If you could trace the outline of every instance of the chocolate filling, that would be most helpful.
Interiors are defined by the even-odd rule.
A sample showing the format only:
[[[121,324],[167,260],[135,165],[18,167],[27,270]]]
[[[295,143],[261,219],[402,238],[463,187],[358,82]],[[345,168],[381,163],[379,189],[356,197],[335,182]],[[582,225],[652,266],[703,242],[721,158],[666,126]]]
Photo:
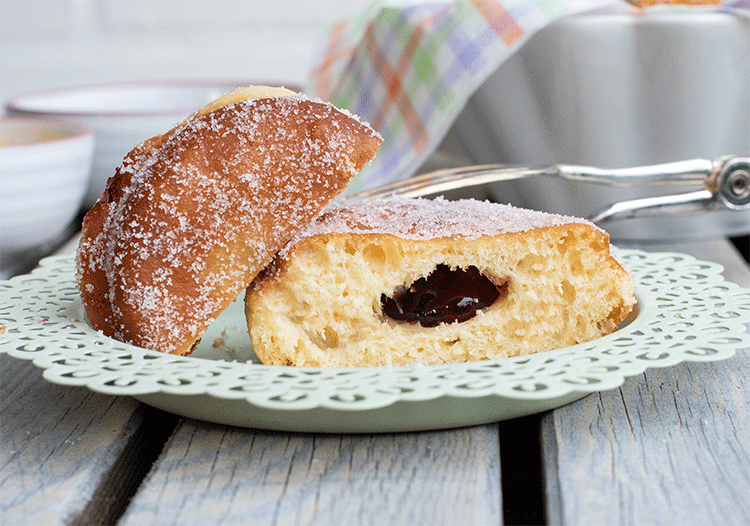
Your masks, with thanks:
[[[422,327],[434,327],[442,323],[464,322],[475,316],[477,311],[492,305],[494,302],[507,296],[510,279],[506,277],[495,281],[484,275],[473,265],[464,270],[459,268],[454,270],[444,264],[440,264],[429,276],[418,279],[405,289],[390,296],[382,294],[380,299],[383,313],[394,320],[419,323]]]

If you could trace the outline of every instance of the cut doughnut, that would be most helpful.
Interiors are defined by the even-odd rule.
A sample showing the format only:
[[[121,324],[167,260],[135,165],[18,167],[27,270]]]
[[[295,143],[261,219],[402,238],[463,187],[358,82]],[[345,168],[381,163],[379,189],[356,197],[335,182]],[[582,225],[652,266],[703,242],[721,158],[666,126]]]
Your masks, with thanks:
[[[523,355],[584,342],[612,332],[624,320],[634,305],[634,281],[610,253],[608,234],[585,220],[513,208],[509,206],[471,200],[457,201],[396,198],[346,206],[330,205],[318,219],[299,232],[247,290],[246,314],[255,352],[264,364],[337,367],[450,363]]]

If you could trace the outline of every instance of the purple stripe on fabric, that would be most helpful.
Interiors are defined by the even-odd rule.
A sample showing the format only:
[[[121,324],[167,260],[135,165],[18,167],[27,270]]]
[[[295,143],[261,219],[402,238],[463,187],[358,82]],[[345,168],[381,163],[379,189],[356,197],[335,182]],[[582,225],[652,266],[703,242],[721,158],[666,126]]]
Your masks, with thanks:
[[[437,112],[437,108],[432,98],[431,97],[425,100],[425,104],[419,108],[419,113],[423,122],[427,123],[431,122],[433,117]]]
[[[446,42],[456,58],[458,65],[471,75],[480,69],[487,62],[482,55],[482,49],[475,42],[471,40],[463,29],[457,29],[446,41]],[[458,72],[454,72],[449,78],[443,75],[443,79],[449,83],[459,77],[454,74]]]
[[[746,10],[750,10],[750,0],[738,0],[734,1],[722,2],[720,5],[720,9],[726,11],[738,10],[742,9]]]
[[[478,70],[482,62],[481,48],[474,42],[467,42],[458,52],[456,55],[458,61],[466,70],[472,74]]]
[[[505,10],[512,16],[514,20],[519,21],[530,13],[539,9],[538,2],[532,1],[529,1],[514,5]]]
[[[444,83],[454,88],[459,78],[463,75],[465,71],[461,64],[457,61],[453,61],[450,66],[441,73],[441,78],[443,79]]]

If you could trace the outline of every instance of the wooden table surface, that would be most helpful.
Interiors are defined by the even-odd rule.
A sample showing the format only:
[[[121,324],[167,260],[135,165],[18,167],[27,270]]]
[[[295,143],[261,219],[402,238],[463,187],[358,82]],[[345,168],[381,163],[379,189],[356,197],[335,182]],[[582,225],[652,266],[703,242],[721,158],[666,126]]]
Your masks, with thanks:
[[[114,397],[48,383],[32,363],[0,355],[0,522],[1,526],[84,524],[150,525],[423,524],[493,525],[509,524],[619,525],[623,524],[750,525],[750,350],[746,349],[727,361],[712,363],[685,363],[662,369],[653,369],[627,380],[621,388],[597,393],[550,412],[487,425],[442,431],[375,435],[328,435],[262,431],[208,423],[171,415],[126,397]],[[720,239],[685,243],[653,243],[636,247],[651,251],[678,251],[723,264],[725,279],[750,288],[750,267],[728,240]]]

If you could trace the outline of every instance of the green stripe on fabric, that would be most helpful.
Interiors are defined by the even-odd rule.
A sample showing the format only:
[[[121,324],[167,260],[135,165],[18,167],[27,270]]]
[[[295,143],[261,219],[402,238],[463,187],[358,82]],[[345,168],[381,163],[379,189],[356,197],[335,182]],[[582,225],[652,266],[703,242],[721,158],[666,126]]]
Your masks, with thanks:
[[[354,110],[354,103],[358,93],[359,93],[359,86],[355,83],[351,82],[352,76],[347,74],[346,83],[342,85],[332,94],[330,103],[339,108],[343,109]]]
[[[390,123],[388,127],[385,131],[385,136],[390,137],[397,137],[399,131],[405,128],[405,122],[402,115],[400,111],[392,111],[398,109],[395,105],[391,111],[392,116],[385,120]]]
[[[411,37],[413,30],[408,20],[402,15],[396,24],[394,25],[396,32],[395,34],[397,42],[399,43],[402,50],[406,47]]]
[[[539,3],[539,7],[540,11],[546,15],[551,17],[564,12],[568,9],[566,5],[562,0],[541,0]]]
[[[476,9],[474,5],[469,2],[460,2],[455,4],[451,10],[451,21],[448,27],[454,28],[459,26],[466,20],[476,13]]]
[[[455,99],[455,94],[442,78],[438,67],[435,63],[435,59],[446,45],[446,38],[455,30],[456,16],[446,16],[444,20],[431,32],[426,33],[427,37],[420,41],[413,58],[418,79],[424,84],[425,89],[429,94],[438,110],[442,113],[449,107]],[[471,10],[461,9],[460,17],[469,16]]]

